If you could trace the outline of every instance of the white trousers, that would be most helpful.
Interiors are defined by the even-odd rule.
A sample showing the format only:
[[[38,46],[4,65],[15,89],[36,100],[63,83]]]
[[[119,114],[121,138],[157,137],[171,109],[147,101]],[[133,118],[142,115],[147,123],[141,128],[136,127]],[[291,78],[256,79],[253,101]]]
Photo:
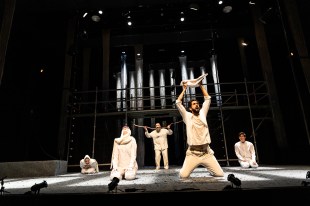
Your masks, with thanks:
[[[200,152],[194,152],[187,149],[185,159],[182,167],[179,174],[180,178],[188,178],[195,168],[196,168],[200,165],[204,166],[210,173],[213,176],[219,177],[223,177],[224,176],[224,172],[213,154],[204,153]]]
[[[123,168],[119,168],[116,170],[112,170],[110,176],[110,180],[111,180],[115,177],[116,177],[120,180],[124,179],[123,178],[127,180],[134,180],[136,177],[137,169],[135,168],[131,170],[128,170]]]
[[[247,161],[240,161],[239,159],[239,163],[242,168],[248,168],[252,167],[253,168],[257,168],[258,166],[258,165],[255,161],[251,160]]]
[[[169,168],[168,153],[168,148],[163,150],[157,150],[156,148],[155,153],[155,161],[156,169],[160,169],[161,154],[163,156],[164,168],[167,169]]]

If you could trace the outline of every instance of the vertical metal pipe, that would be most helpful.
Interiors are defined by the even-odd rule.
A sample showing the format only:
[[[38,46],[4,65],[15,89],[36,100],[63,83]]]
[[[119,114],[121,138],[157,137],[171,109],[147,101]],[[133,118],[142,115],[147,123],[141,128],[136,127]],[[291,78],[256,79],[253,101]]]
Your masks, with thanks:
[[[188,80],[187,67],[187,57],[185,56],[179,56],[179,59],[181,67],[181,74],[182,80]],[[189,88],[187,88],[186,95],[185,93],[183,100],[184,98],[184,102],[182,103],[187,104],[189,101]]]
[[[171,94],[172,108],[175,108],[175,104],[174,104],[176,100],[176,93],[175,78],[175,69],[171,68],[169,69],[170,75],[170,82],[171,90]]]
[[[136,110],[136,95],[135,78],[135,71],[130,71],[129,74],[129,85],[130,101],[130,110]]]
[[[141,59],[137,59],[136,62],[136,87],[137,105],[137,110],[143,110],[144,105],[143,104],[143,60]]]
[[[127,70],[126,59],[127,55],[126,54],[122,54],[121,57],[121,63],[122,61],[121,68],[121,81],[122,97],[122,107],[123,111],[127,111],[127,101],[126,103],[127,99]]]
[[[116,75],[116,90],[117,88],[116,93],[117,100],[116,105],[117,111],[121,111],[122,96],[121,83],[121,74],[119,71]]]
[[[160,96],[161,108],[164,109],[166,108],[166,101],[165,86],[165,70],[161,69],[160,71],[159,69],[159,80],[160,92]]]
[[[204,78],[202,81],[202,83],[207,91],[208,91],[207,84],[207,78]],[[203,66],[200,67],[201,75],[206,74],[206,68]]]
[[[97,110],[98,94],[98,87],[96,87],[95,100],[94,115],[93,131],[93,137],[92,152],[92,158],[94,158],[95,152],[95,148],[96,132],[96,124],[97,114]]]
[[[195,99],[196,97],[195,93],[196,94],[195,90],[196,91],[194,87],[192,87],[188,90],[190,90],[190,97],[191,99]],[[195,79],[194,73],[194,69],[195,68],[191,67],[189,69],[189,78],[191,79]]]
[[[217,106],[220,106],[222,104],[222,100],[220,86],[218,73],[217,64],[217,57],[214,53],[211,57],[211,64],[212,72],[214,83],[215,90],[216,96]]]
[[[151,109],[155,109],[155,88],[153,87],[155,87],[154,83],[155,85],[154,80],[154,70],[150,70],[149,73],[149,84],[150,100],[150,107]]]

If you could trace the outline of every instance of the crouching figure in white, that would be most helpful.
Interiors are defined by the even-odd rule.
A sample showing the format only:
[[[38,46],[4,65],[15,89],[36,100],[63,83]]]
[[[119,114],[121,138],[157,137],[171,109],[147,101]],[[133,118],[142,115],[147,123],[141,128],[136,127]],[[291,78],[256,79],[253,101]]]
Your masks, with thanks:
[[[98,161],[97,163],[96,159],[91,158],[89,155],[85,155],[83,159],[80,160],[80,166],[82,175],[83,174],[92,174],[97,173],[99,172]]]

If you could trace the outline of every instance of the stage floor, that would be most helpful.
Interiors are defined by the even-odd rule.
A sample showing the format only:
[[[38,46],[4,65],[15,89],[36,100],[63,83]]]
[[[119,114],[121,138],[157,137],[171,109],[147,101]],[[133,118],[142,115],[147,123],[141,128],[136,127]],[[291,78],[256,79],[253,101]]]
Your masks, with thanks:
[[[308,171],[310,171],[310,166],[300,165],[288,166],[290,165],[266,166],[261,165],[257,168],[243,169],[239,167],[223,167],[225,173],[225,177],[213,177],[202,167],[195,169],[189,179],[183,180],[179,179],[178,175],[180,168],[171,166],[168,170],[162,169],[157,171],[153,168],[139,168],[136,180],[121,180],[113,191],[109,191],[108,184],[111,182],[109,178],[110,171],[100,171],[99,173],[90,175],[84,175],[78,172],[55,176],[49,176],[22,178],[9,178],[9,176],[3,179],[3,190],[0,199],[10,201],[19,199],[23,201],[36,198],[49,197],[57,198],[72,197],[77,200],[82,197],[101,197],[104,199],[112,199],[116,198],[119,200],[124,197],[124,199],[132,198],[133,194],[140,195],[139,198],[143,197],[150,198],[157,196],[163,198],[176,196],[181,197],[185,197],[190,194],[202,197],[207,194],[227,193],[228,191],[239,192],[243,192],[243,194],[258,194],[263,191],[264,196],[269,195],[275,198],[287,199],[289,195],[298,195],[302,198],[309,199],[310,193],[310,179],[307,178]],[[41,188],[38,194],[29,193],[31,187],[35,184],[42,183],[45,180],[49,186]],[[227,180],[228,175],[232,174],[242,182],[239,188]],[[208,199],[212,199],[212,195],[208,195]],[[308,195],[303,197],[304,193]]]

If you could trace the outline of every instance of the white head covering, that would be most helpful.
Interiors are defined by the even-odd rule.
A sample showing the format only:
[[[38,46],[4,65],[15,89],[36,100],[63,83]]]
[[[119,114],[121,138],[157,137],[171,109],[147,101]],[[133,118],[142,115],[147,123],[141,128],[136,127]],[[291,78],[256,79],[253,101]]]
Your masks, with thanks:
[[[86,158],[91,159],[89,155],[85,155],[83,159],[85,160]]]
[[[121,136],[120,137],[115,139],[115,142],[119,144],[126,144],[131,141],[131,131],[129,127],[127,126],[123,126],[121,133]],[[125,131],[125,135],[124,133]]]
[[[131,131],[129,127],[126,125],[124,126],[123,127],[121,132],[121,136],[119,138],[115,138],[114,142],[115,142],[113,146],[111,160],[111,167],[109,168],[113,169],[111,168],[115,168],[118,166],[114,165],[113,164],[114,153],[115,147],[115,143],[121,145],[129,143],[132,139],[131,135]],[[123,133],[126,132],[126,134]]]

